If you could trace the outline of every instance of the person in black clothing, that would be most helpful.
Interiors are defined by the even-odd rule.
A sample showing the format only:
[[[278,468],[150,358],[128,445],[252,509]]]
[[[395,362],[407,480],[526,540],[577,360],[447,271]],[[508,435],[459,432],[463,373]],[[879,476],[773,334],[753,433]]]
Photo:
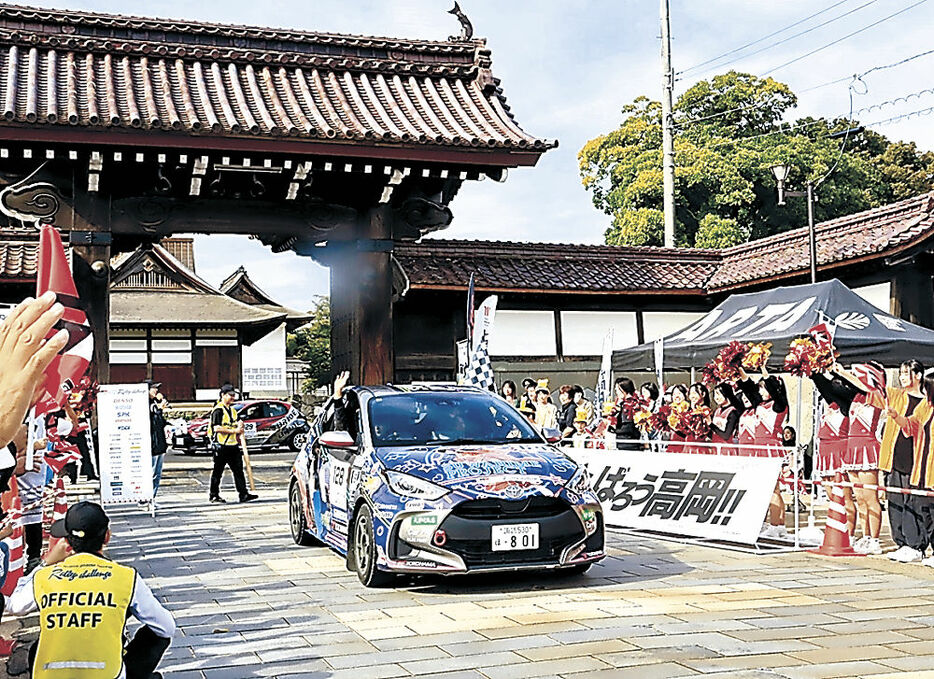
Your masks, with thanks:
[[[573,398],[575,391],[574,386],[565,384],[559,388],[559,400],[560,404],[556,419],[557,421],[557,428],[561,433],[562,438],[568,438],[574,433],[575,429],[574,423],[576,416],[577,406]]]
[[[240,502],[247,502],[257,499],[257,496],[248,492],[243,470],[242,452],[238,443],[238,437],[243,435],[244,427],[236,411],[231,407],[237,393],[231,384],[225,384],[220,391],[220,399],[213,409],[211,417],[211,446],[213,451],[214,463],[211,477],[209,498],[211,502],[220,503],[226,502],[219,496],[219,488],[225,465],[231,469]]]
[[[168,446],[165,434],[166,420],[163,411],[168,405],[159,390],[161,383],[148,380],[149,392],[150,419],[151,439],[152,472],[153,486],[153,499],[158,491],[161,480],[164,459]]]
[[[519,409],[521,410],[529,408],[535,411],[537,381],[527,377],[522,380],[523,394],[519,396]]]
[[[615,428],[618,450],[637,450],[641,448],[639,431],[630,416],[626,414],[620,406],[625,399],[635,395],[637,389],[630,378],[620,377],[615,380],[614,387],[617,405],[617,418]]]

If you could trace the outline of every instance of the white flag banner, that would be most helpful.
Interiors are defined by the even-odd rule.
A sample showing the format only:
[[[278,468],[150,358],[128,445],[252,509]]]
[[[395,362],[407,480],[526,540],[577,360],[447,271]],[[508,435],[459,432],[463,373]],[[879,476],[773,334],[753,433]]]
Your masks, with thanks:
[[[618,451],[611,453],[600,450],[564,449],[568,455],[588,468],[592,488],[600,499],[606,525],[755,544],[782,466],[782,457],[775,458],[638,451]]]
[[[456,342],[457,367],[456,382],[459,384],[464,384],[467,371],[469,364],[469,342],[467,339]]]
[[[663,365],[664,361],[664,338],[659,338],[655,340],[653,345],[656,377],[660,394],[664,393],[664,369]]]
[[[614,332],[611,328],[605,337],[603,342],[601,366],[595,390],[598,407],[602,407],[602,404],[610,400],[614,400],[610,381],[611,377],[611,363],[614,338]]]
[[[471,349],[475,351],[484,335],[488,339],[491,333],[497,305],[498,298],[495,294],[485,299],[475,312],[474,319],[473,333],[471,339]]]

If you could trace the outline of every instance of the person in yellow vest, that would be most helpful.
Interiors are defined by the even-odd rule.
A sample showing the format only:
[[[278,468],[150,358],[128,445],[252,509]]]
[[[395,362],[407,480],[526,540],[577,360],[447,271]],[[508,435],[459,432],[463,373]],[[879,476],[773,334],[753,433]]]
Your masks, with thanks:
[[[62,538],[46,555],[42,566],[20,580],[8,603],[8,610],[17,616],[39,611],[39,639],[29,651],[33,679],[159,679],[162,675],[155,671],[175,632],[176,626],[172,615],[158,602],[145,582],[132,567],[120,565],[104,557],[101,553],[110,540],[109,519],[99,504],[82,500],[69,508],[64,519],[54,522],[50,531],[52,536]],[[124,649],[124,631],[127,619],[132,615],[143,625]]]
[[[231,469],[240,502],[247,502],[257,499],[257,495],[248,492],[243,469],[243,461],[239,438],[244,433],[244,424],[239,418],[237,410],[232,407],[236,394],[235,388],[230,384],[224,384],[220,391],[220,399],[212,411],[209,429],[210,445],[213,455],[213,468],[210,481],[209,500],[216,503],[225,503],[218,492],[225,465]]]

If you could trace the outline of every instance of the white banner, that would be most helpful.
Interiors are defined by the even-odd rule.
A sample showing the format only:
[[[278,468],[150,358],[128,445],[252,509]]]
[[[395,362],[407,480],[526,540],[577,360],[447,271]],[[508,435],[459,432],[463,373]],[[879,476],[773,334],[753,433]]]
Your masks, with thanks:
[[[284,322],[273,331],[249,345],[242,345],[242,379],[241,390],[254,396],[259,392],[268,396],[272,395],[283,397],[287,396],[286,379],[286,330]]]
[[[606,525],[754,544],[758,538],[781,468],[782,458],[650,452],[646,451],[609,451],[564,449],[568,455],[588,468],[593,489],[599,496]]]
[[[466,374],[469,363],[469,340],[461,340],[456,342],[457,367],[456,380],[456,384],[464,384]]]
[[[148,388],[146,384],[107,384],[100,386],[98,397],[98,418],[99,454],[102,504],[130,503],[153,500],[151,443]]]
[[[473,334],[471,340],[471,349],[476,349],[481,339],[486,334],[489,338],[495,315],[498,299],[495,294],[486,298],[474,314],[474,321]]]

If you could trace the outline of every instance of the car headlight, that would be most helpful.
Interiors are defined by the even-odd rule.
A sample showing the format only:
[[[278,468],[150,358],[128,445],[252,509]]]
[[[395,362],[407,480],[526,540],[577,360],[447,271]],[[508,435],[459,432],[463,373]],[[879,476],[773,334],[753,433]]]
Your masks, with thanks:
[[[449,492],[447,489],[425,480],[400,472],[385,470],[385,478],[391,490],[398,495],[427,500],[438,500]]]
[[[581,465],[570,480],[566,485],[566,489],[578,495],[582,495],[591,490],[591,482],[589,474],[585,466]]]

